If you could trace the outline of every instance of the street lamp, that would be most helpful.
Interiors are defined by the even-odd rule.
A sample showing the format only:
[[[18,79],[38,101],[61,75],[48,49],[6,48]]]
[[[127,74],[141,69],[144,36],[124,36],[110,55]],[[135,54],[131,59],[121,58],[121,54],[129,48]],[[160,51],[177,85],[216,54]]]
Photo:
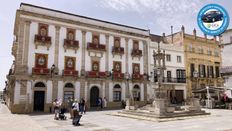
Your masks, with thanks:
[[[210,108],[210,103],[209,99],[210,97],[209,90],[209,86],[206,86],[207,92],[207,108]]]

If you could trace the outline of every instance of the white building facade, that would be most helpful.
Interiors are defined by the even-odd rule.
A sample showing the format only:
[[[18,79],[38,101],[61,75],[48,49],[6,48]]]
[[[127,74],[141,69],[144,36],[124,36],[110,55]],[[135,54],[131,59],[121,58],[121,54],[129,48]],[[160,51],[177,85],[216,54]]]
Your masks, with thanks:
[[[51,110],[53,99],[62,99],[65,103],[69,97],[79,100],[84,98],[90,108],[96,106],[96,100],[101,97],[107,99],[109,108],[120,107],[122,100],[129,96],[133,97],[138,105],[142,105],[146,103],[147,99],[147,80],[145,79],[148,73],[148,53],[149,31],[147,30],[127,26],[94,19],[67,13],[27,4],[21,4],[20,9],[17,10],[14,30],[15,40],[13,44],[12,51],[15,61],[8,76],[8,98],[7,103],[13,113],[21,113],[37,111],[43,111],[47,112]]]
[[[157,72],[155,71],[154,70],[154,65],[153,52],[154,50],[157,54],[158,46],[158,42],[160,45],[160,47],[162,54],[164,50],[165,52],[165,62],[166,70],[164,70],[162,84],[170,89],[173,89],[168,93],[168,97],[170,101],[170,102],[174,102],[174,101],[171,101],[175,99],[175,100],[175,103],[180,104],[186,99],[186,83],[184,53],[184,49],[182,45],[176,44],[167,43],[165,37],[158,36],[154,35],[150,35],[151,39],[149,43],[149,52],[148,58],[149,66],[149,70],[151,78],[150,77],[151,83],[148,89],[148,95],[150,99],[154,98],[155,88],[157,88],[158,84]]]

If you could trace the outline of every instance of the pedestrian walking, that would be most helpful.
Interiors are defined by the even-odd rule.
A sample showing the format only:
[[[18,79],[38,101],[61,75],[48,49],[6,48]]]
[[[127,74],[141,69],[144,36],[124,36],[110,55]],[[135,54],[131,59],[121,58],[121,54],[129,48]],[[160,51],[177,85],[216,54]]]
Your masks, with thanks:
[[[53,103],[55,116],[54,117],[55,120],[58,120],[59,119],[58,116],[60,104],[58,100],[59,99],[55,99]]]
[[[85,114],[85,101],[82,97],[80,104],[80,111],[82,115],[84,111]]]
[[[103,102],[103,108],[107,108],[107,102],[106,97],[104,97]]]
[[[79,126],[80,125],[79,120],[80,122],[81,115],[79,115],[79,105],[77,100],[76,99],[73,103],[72,107],[73,113],[73,119],[72,124],[76,126]]]

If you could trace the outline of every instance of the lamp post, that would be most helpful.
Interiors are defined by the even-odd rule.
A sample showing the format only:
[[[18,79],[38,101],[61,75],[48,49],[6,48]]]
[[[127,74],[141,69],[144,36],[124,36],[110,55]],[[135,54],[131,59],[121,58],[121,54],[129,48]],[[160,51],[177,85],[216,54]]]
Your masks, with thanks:
[[[207,92],[207,108],[210,108],[210,103],[209,99],[210,97],[209,90],[209,86],[206,86]]]
[[[129,82],[130,76],[128,72],[126,72],[125,74],[127,89],[126,87],[127,91],[126,102],[126,110],[130,110],[130,107],[132,103],[130,102],[132,102],[131,99],[130,91],[129,86]],[[133,100],[133,99],[132,98],[132,100]]]

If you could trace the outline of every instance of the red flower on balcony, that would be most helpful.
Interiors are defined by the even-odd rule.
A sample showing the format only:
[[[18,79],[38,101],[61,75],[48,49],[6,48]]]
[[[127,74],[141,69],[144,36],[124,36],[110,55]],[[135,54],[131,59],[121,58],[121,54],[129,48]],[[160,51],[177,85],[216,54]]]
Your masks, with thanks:
[[[124,79],[124,73],[114,72],[113,75],[113,79],[117,79],[121,80]]]
[[[50,69],[46,68],[38,68],[34,67],[33,69],[32,67],[32,74],[39,75],[46,75],[50,74]]]
[[[132,80],[143,80],[143,75],[141,74],[132,74]]]
[[[63,70],[63,76],[78,76],[78,71],[74,70]]]
[[[103,51],[106,51],[106,46],[102,44],[100,44],[88,43],[87,48],[89,50]]]
[[[79,47],[79,41],[72,40],[64,39],[64,46],[65,50],[68,49],[74,49],[76,51]]]
[[[102,72],[92,71],[88,71],[87,74],[88,77],[91,78],[106,78],[107,77],[106,72]]]
[[[142,55],[142,50],[137,50],[133,49],[131,55],[134,57],[141,57]]]
[[[124,54],[124,48],[122,47],[112,47],[112,52],[113,54],[117,54],[121,55]]]

